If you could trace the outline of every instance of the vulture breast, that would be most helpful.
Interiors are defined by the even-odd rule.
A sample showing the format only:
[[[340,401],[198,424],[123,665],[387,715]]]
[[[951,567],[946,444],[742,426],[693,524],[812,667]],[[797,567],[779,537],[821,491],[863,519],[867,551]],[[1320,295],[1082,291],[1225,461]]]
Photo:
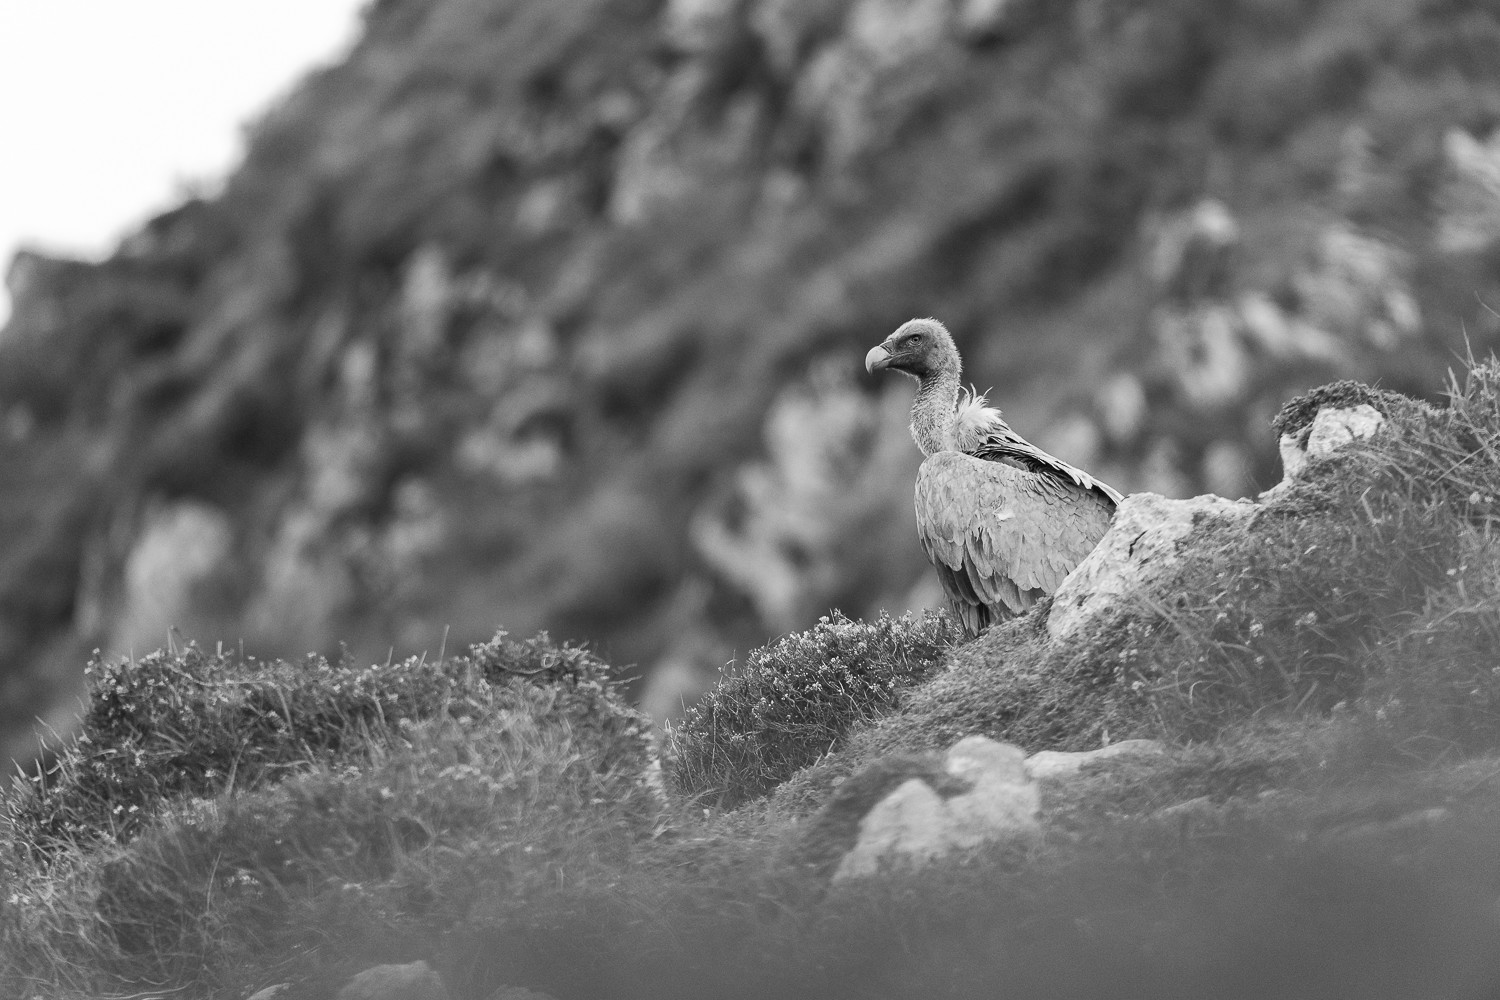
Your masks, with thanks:
[[[1087,487],[1064,475],[1032,471],[1004,461],[991,461],[957,451],[940,451],[925,459],[918,473],[915,501],[920,542],[937,571],[946,595],[970,634],[1025,611],[1043,596],[1056,590],[1065,577],[1095,546],[1110,525],[1118,493],[1090,480]]]

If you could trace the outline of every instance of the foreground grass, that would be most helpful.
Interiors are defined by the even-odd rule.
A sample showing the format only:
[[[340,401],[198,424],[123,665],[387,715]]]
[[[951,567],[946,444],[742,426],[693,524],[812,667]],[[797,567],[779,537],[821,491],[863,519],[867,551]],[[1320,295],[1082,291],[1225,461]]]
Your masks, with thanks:
[[[458,1000],[486,1000],[502,983],[546,990],[558,997],[876,997],[1083,996],[1482,996],[1500,984],[1491,942],[1499,931],[1500,687],[1492,656],[1500,635],[1500,572],[1492,538],[1500,488],[1500,372],[1474,367],[1443,411],[1350,385],[1332,386],[1286,409],[1277,430],[1296,435],[1321,402],[1367,401],[1387,414],[1388,429],[1270,498],[1254,519],[1201,526],[1177,572],[1067,649],[1049,643],[1042,611],[959,646],[946,619],[831,620],[758,651],[668,740],[669,801],[653,785],[650,747],[639,718],[620,701],[605,664],[578,648],[505,637],[438,664],[250,663],[191,650],[96,668],[84,735],[49,777],[11,790],[0,829],[0,996],[75,998],[160,993],[238,1000],[270,982],[293,982],[289,1000],[325,1000],[343,978],[369,963],[425,958],[441,970]],[[1044,835],[867,882],[830,886],[825,877],[853,829],[818,809],[844,776],[887,753],[930,749],[977,731],[1035,748],[1094,746],[1106,731],[1173,742],[1165,759],[1114,764],[1044,791]]]

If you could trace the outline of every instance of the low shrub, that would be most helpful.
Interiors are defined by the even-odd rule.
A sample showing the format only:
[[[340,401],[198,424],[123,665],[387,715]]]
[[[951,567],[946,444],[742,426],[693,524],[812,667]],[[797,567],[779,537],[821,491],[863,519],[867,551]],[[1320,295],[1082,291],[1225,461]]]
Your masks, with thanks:
[[[667,759],[676,789],[689,795],[706,797],[728,807],[763,794],[800,769],[840,746],[852,727],[880,718],[896,708],[913,685],[929,676],[943,661],[949,648],[962,638],[961,628],[945,614],[932,612],[893,618],[884,613],[872,623],[854,621],[836,612],[808,631],[792,634],[751,653],[742,671],[727,678],[706,696],[667,734]]]
[[[434,956],[449,929],[484,912],[518,926],[527,901],[563,877],[603,866],[618,871],[635,844],[657,831],[664,800],[651,776],[652,748],[646,722],[619,698],[604,663],[578,647],[501,636],[438,664],[416,660],[357,669],[346,663],[260,664],[192,649],[96,668],[83,737],[46,779],[14,788],[0,832],[0,996],[24,996],[29,984],[49,984],[47,995],[86,997],[169,982],[203,995],[244,996],[275,967],[291,977],[341,976],[394,955]]]
[[[404,741],[403,723],[427,719],[472,717],[482,706],[527,708],[585,735],[601,767],[646,760],[652,751],[643,717],[627,707],[609,679],[609,666],[581,647],[553,644],[545,634],[523,641],[501,633],[489,642],[435,663],[416,658],[364,667],[312,657],[300,662],[260,662],[220,651],[210,654],[192,645],[175,652],[157,652],[141,659],[89,664],[89,695],[80,733],[51,770],[32,779],[29,788],[7,797],[5,813],[12,840],[43,856],[75,843],[98,840],[129,841],[159,807],[180,797],[207,797],[262,788],[313,764],[359,763],[375,750]]]

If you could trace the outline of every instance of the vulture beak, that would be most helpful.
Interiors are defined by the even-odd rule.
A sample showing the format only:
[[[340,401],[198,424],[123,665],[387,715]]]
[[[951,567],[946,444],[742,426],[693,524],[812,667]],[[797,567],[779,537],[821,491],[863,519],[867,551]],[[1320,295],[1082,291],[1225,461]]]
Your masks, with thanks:
[[[865,360],[865,365],[867,372],[872,374],[876,371],[888,368],[891,360],[891,354],[882,346],[876,346],[867,353]]]

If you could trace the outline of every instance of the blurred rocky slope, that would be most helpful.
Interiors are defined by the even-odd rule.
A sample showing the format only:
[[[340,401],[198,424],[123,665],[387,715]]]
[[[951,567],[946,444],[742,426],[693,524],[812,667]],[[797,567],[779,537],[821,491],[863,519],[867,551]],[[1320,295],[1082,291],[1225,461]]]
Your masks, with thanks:
[[[860,383],[857,359],[905,317],[938,314],[959,335],[972,375],[1034,440],[1128,489],[1243,495],[1277,478],[1265,423],[1294,392],[1342,375],[1429,396],[1466,342],[1482,354],[1500,332],[1500,4],[1451,0],[1153,0],[1124,6],[1095,0],[375,0],[349,59],[311,77],[252,129],[246,156],[221,193],[157,217],[98,265],[20,254],[7,273],[15,310],[0,339],[0,756],[26,742],[34,715],[63,727],[88,647],[141,653],[166,643],[168,627],[272,656],[348,643],[362,659],[545,627],[652,673],[647,707],[664,711],[707,669],[836,605],[853,613],[925,599],[908,498],[916,456],[903,431],[908,388]]]

